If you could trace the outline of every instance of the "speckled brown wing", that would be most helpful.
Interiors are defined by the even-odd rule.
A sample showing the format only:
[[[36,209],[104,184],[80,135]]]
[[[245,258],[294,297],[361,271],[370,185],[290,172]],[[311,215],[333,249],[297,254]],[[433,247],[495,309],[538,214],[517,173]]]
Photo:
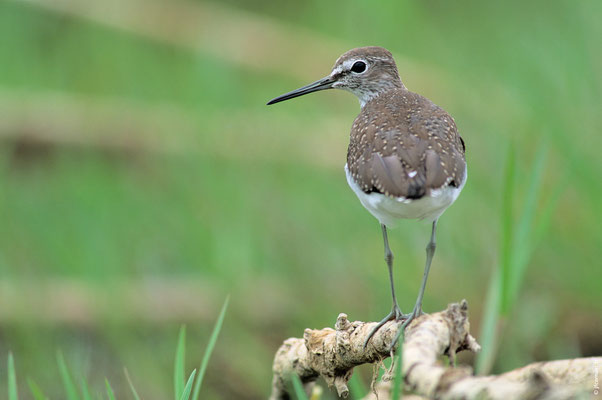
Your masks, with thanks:
[[[430,194],[433,189],[438,189],[448,185],[459,187],[464,178],[465,168],[464,144],[450,115],[424,97],[403,89],[396,89],[381,95],[366,104],[352,126],[351,135],[347,158],[348,167],[352,177],[365,193],[378,192],[388,196],[417,199]]]

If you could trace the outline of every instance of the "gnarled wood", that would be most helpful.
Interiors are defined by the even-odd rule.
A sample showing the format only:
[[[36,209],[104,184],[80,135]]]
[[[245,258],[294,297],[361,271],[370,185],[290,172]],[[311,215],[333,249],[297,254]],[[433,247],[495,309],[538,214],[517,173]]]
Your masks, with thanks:
[[[464,350],[478,352],[481,348],[469,332],[468,309],[466,301],[449,305],[445,311],[419,317],[406,328],[403,349],[403,363],[404,389],[420,398],[460,399],[569,399],[581,394],[593,393],[596,365],[602,365],[602,359],[586,358],[537,363],[497,376],[474,376],[470,367],[445,367],[439,361],[439,357],[444,354],[454,359],[457,352]],[[348,397],[349,391],[347,384],[355,366],[380,361],[391,356],[390,346],[397,332],[399,323],[391,321],[384,325],[364,348],[364,341],[376,322],[349,321],[346,314],[339,314],[334,329],[328,328],[318,330],[306,329],[303,338],[291,338],[286,340],[276,354],[273,367],[274,374],[271,400],[289,399],[290,377],[293,373],[298,375],[307,393],[311,392],[316,380],[322,376],[329,386],[334,387],[340,397]],[[390,383],[383,382],[374,386],[380,400],[390,399]],[[376,395],[372,393],[365,399],[376,399]]]

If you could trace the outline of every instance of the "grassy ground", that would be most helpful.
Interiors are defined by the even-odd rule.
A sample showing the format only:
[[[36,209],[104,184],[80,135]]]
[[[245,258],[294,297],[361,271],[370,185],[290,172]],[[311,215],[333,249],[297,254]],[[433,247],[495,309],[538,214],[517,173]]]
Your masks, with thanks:
[[[502,371],[532,360],[602,354],[600,271],[602,166],[598,153],[602,81],[598,74],[602,63],[595,39],[602,35],[597,1],[511,2],[387,2],[377,7],[355,1],[344,5],[320,2],[165,3],[175,11],[143,29],[132,20],[145,12],[144,2],[130,2],[140,12],[122,13],[121,27],[107,22],[98,9],[84,18],[67,6],[58,11],[47,1],[0,3],[0,244],[0,358],[13,351],[21,393],[26,392],[24,377],[32,377],[53,399],[62,397],[55,352],[60,348],[78,380],[85,375],[95,390],[104,392],[104,376],[108,377],[118,398],[129,398],[129,387],[121,371],[125,365],[144,399],[163,399],[173,394],[173,356],[180,324],[188,323],[188,372],[197,367],[223,300],[230,293],[232,302],[204,384],[201,399],[264,398],[270,387],[272,355],[284,337],[301,335],[303,328],[331,326],[340,311],[358,319],[378,319],[388,311],[389,297],[379,227],[346,186],[343,171],[348,130],[358,110],[357,102],[347,93],[321,93],[267,109],[266,100],[325,75],[338,55],[349,48],[373,43],[393,50],[407,86],[429,97],[452,113],[467,144],[469,181],[459,201],[441,218],[437,251],[425,300],[425,310],[439,310],[449,302],[468,298],[475,333],[479,331],[488,283],[500,257],[503,176],[510,146],[516,151],[516,183],[510,205],[518,219],[527,197],[538,146],[547,147],[533,220],[543,221],[548,206],[552,207],[549,223],[533,239],[526,275],[500,337],[505,350],[495,358],[494,371]],[[410,309],[418,289],[429,226],[409,221],[391,234],[401,305]],[[191,10],[179,25],[178,3],[212,13],[214,27],[227,26],[232,36],[195,36],[202,23]],[[220,39],[225,49],[239,48],[244,57],[219,52]],[[6,394],[6,369],[0,365],[0,391]]]

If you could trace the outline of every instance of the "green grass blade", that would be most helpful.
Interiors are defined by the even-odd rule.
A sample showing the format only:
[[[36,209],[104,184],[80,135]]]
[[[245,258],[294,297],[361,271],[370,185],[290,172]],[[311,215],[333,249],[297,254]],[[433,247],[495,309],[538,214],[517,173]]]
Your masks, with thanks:
[[[190,396],[195,376],[197,370],[193,370],[186,384],[181,397],[180,396],[180,400],[188,400]]]
[[[482,317],[481,329],[479,339],[482,349],[477,355],[476,360],[475,367],[477,374],[487,374],[490,370],[492,366],[497,347],[497,329],[500,316],[501,300],[501,268],[498,266],[493,272],[486,295],[486,299]]]
[[[368,390],[365,386],[360,377],[358,373],[354,373],[348,383],[349,390],[352,398],[355,399],[362,399],[368,394]]]
[[[185,354],[186,330],[185,326],[182,326],[179,333],[179,337],[177,346],[176,353],[174,368],[174,399],[180,399],[184,390],[185,380]]]
[[[402,398],[403,383],[402,372],[403,360],[402,356],[403,350],[404,335],[403,332],[399,339],[399,344],[396,354],[395,352],[394,371],[394,375],[391,400],[397,400]]]
[[[548,231],[552,218],[562,194],[563,194],[568,183],[568,179],[564,178],[558,183],[556,188],[552,195],[548,197],[546,204],[542,207],[543,209],[540,216],[533,235],[533,239],[536,246],[543,238],[544,234]]]
[[[501,290],[500,294],[501,298],[499,304],[501,308],[501,312],[504,314],[508,311],[510,291],[512,248],[512,237],[514,229],[514,219],[513,206],[515,187],[516,164],[514,147],[510,145],[507,158],[502,189],[502,198],[501,221],[500,225],[501,229],[501,244],[499,264],[501,271],[500,279]]]
[[[57,354],[57,362],[59,367],[59,371],[62,379],[66,394],[67,400],[80,400],[80,399],[64,359],[62,352],[58,351]]]
[[[8,400],[18,400],[17,383],[16,379],[16,375],[14,363],[14,359],[12,353],[13,352],[9,352],[8,357]]]
[[[130,388],[135,400],[140,400],[140,397],[137,392],[130,377],[127,369],[125,368],[124,367],[124,372]]]
[[[92,397],[86,380],[84,379],[86,378],[82,378],[81,385],[81,389],[83,400],[92,400]]]
[[[200,366],[197,380],[195,384],[192,399],[194,400],[198,400],[198,398],[204,375],[208,365],[211,354],[214,348],[223,323],[229,302],[229,296],[227,296],[221,310],[211,335],[206,349]]]
[[[508,307],[512,307],[518,295],[525,273],[528,262],[534,248],[532,235],[537,205],[537,200],[542,180],[546,150],[546,146],[540,146],[535,158],[528,184],[528,188],[523,209],[514,234],[512,247],[513,247],[511,263],[511,280],[509,283],[509,302]]]
[[[515,148],[510,144],[508,151],[503,180],[500,218],[500,250],[498,264],[491,277],[487,294],[485,306],[483,311],[480,341],[483,348],[476,358],[476,371],[480,374],[485,374],[490,370],[496,353],[498,328],[501,314],[505,312],[505,306],[509,301],[509,285],[511,273],[510,263],[512,256],[512,236],[514,228],[513,209],[515,178]]]
[[[111,400],[115,400],[115,396],[111,386],[108,380],[108,379],[105,378],[105,382],[107,394],[108,399]]]
[[[293,387],[293,389],[297,398],[297,400],[308,400],[307,394],[306,393],[303,387],[303,385],[299,377],[296,373],[292,373],[291,375],[291,379]]]
[[[545,146],[541,146],[536,155],[531,174],[527,183],[527,190],[523,207],[518,222],[515,227],[512,206],[514,196],[515,176],[515,161],[514,150],[510,148],[506,167],[503,191],[501,222],[501,248],[499,264],[492,277],[490,284],[483,316],[483,321],[480,340],[482,345],[482,350],[476,359],[476,371],[480,374],[487,374],[492,367],[497,348],[499,333],[502,329],[502,323],[511,311],[519,295],[519,291],[524,277],[529,258],[533,250],[533,228],[536,211],[538,194],[541,184],[546,150]],[[551,212],[547,209],[541,224],[546,224],[550,217]]]
[[[30,378],[27,379],[27,380],[29,388],[31,392],[34,399],[35,400],[48,400],[48,398],[43,392],[39,386]]]

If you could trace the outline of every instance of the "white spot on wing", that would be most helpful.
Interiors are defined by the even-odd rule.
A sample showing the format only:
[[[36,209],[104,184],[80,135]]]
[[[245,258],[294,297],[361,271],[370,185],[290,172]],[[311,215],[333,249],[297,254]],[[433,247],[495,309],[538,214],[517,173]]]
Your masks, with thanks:
[[[417,172],[418,171],[410,171],[408,174],[409,177],[412,178],[416,176]]]

